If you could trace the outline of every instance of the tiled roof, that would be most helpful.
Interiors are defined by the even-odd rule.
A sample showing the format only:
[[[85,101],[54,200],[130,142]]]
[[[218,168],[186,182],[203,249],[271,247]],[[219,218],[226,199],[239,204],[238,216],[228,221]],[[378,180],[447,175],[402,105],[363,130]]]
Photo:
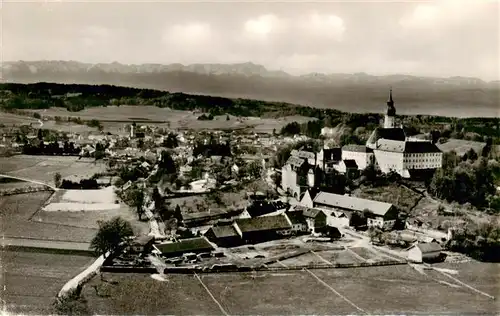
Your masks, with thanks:
[[[232,224],[230,225],[222,225],[214,226],[211,228],[214,234],[217,238],[233,237],[237,237],[238,235],[233,225]]]
[[[437,243],[433,242],[429,243],[419,243],[415,246],[418,247],[421,251],[422,253],[426,253],[442,251],[442,247]]]
[[[205,237],[199,237],[197,238],[182,239],[177,242],[171,243],[160,244],[156,246],[162,253],[188,252],[196,250],[214,250],[213,246],[209,243]]]
[[[351,159],[345,159],[347,160],[343,160],[344,164],[345,164],[346,168],[353,168],[358,169],[358,166],[355,160]]]
[[[306,217],[312,218],[316,218],[317,215],[321,213],[323,213],[323,211],[318,209],[312,208],[308,208],[307,210],[303,211],[303,215]]]
[[[269,216],[252,218],[238,219],[237,218],[236,223],[242,232],[249,232],[264,231],[285,229],[289,229],[290,225],[288,221],[284,215],[279,215],[275,216]]]
[[[371,200],[336,194],[324,192],[320,192],[314,200],[314,203],[322,204],[333,207],[337,207],[361,212],[365,209],[370,210],[374,215],[384,216],[389,210],[393,205],[388,203]]]
[[[438,153],[442,151],[434,144],[430,142],[417,141],[411,142],[413,141],[407,141],[405,145],[405,153]]]
[[[379,150],[392,152],[405,153],[437,153],[441,152],[439,148],[434,144],[430,142],[418,141],[396,141],[383,139],[378,141],[377,148]]]
[[[373,150],[363,145],[350,144],[342,147],[342,151],[360,152],[364,152],[368,153],[373,152]]]
[[[387,128],[377,127],[372,133],[367,142],[368,144],[372,144],[377,142],[377,140],[382,139],[392,140],[397,141],[405,141],[406,137],[406,135],[403,129],[401,128]]]
[[[403,153],[405,149],[405,141],[400,141],[384,139],[382,139],[378,141],[377,145],[377,149],[383,151],[394,152]]]
[[[315,154],[311,152],[305,151],[299,150],[301,151],[296,150],[292,150],[291,153],[291,155],[296,157],[309,159],[313,159],[315,158]]]
[[[304,216],[302,212],[292,211],[290,212],[286,212],[286,214],[290,220],[291,223],[295,225],[296,224],[302,224],[307,225],[307,223]]]
[[[305,160],[297,157],[295,156],[290,156],[287,161],[286,164],[289,164],[293,166],[298,167],[302,166],[305,162]]]

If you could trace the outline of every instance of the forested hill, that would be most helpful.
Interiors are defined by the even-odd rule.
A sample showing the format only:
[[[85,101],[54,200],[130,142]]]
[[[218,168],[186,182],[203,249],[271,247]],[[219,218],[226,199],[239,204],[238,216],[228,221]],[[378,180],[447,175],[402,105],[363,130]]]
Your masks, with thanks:
[[[310,122],[314,130],[314,135],[318,135],[322,126],[333,127],[341,123],[353,129],[358,127],[373,128],[378,125],[382,117],[380,113],[347,113],[332,109],[323,109],[280,102],[270,102],[248,99],[238,99],[201,95],[194,95],[182,93],[171,93],[164,91],[104,85],[65,84],[47,83],[21,84],[7,83],[0,85],[0,109],[7,111],[17,109],[44,109],[52,107],[62,107],[73,112],[80,111],[87,107],[93,107],[113,105],[149,105],[189,111],[198,110],[209,114],[213,116],[227,114],[238,116],[271,117],[280,117],[297,115],[318,118],[316,125]],[[407,127],[416,126],[430,128],[435,128],[437,124],[450,124],[460,133],[472,132],[484,136],[491,136],[498,144],[500,118],[471,118],[457,119],[446,117],[423,115],[416,116],[399,116]],[[386,107],[382,102],[380,112]]]
[[[1,101],[0,106],[4,109],[43,109],[53,107],[62,107],[74,112],[82,110],[86,107],[91,107],[113,105],[152,105],[160,107],[166,107],[179,110],[199,110],[210,113],[213,115],[230,114],[237,116],[272,116],[301,115],[311,117],[322,117],[326,114],[331,115],[339,115],[343,112],[331,109],[326,110],[280,102],[270,102],[247,99],[235,99],[202,95],[193,95],[182,93],[171,93],[164,91],[105,85],[64,84],[48,83],[22,84],[9,83],[0,85],[0,93]]]

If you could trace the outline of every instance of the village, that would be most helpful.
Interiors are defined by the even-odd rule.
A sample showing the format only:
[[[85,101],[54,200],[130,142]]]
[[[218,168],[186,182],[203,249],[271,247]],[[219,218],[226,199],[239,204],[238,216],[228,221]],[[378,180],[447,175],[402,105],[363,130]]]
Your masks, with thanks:
[[[121,199],[136,211],[138,218],[146,217],[150,227],[149,233],[137,236],[114,251],[104,263],[103,271],[144,268],[162,273],[176,268],[207,269],[261,269],[318,250],[344,251],[354,258],[338,264],[362,264],[444,261],[443,245],[451,238],[452,230],[423,229],[408,220],[408,213],[393,204],[354,196],[345,190],[347,179],[352,187],[369,178],[378,176],[402,181],[406,178],[421,177],[441,166],[442,153],[434,143],[425,138],[406,138],[402,126],[397,126],[395,109],[391,91],[383,124],[373,132],[365,146],[348,144],[341,147],[324,146],[318,153],[310,149],[310,140],[304,136],[283,137],[279,135],[217,130],[204,132],[176,131],[145,124],[124,124],[117,134],[107,133],[69,134],[24,127],[29,133],[3,136],[3,147],[22,148],[25,154],[78,156],[82,159],[100,159],[106,163],[106,170],[87,179],[67,177],[55,180],[57,189],[84,190],[106,192],[106,197],[88,204],[96,208],[113,208],[117,206],[115,199]],[[78,209],[84,206],[64,202],[47,204],[44,209],[59,210]],[[295,259],[297,266],[336,265],[318,254],[321,262]],[[283,146],[293,146],[281,168],[274,158]],[[363,247],[373,252],[365,258],[356,252],[366,252]],[[322,132],[327,140],[330,131],[325,127]],[[319,179],[330,179],[331,183],[320,183]]]
[[[403,125],[397,116],[391,90],[381,123],[367,135],[365,144],[340,142],[335,128],[324,127],[318,140],[300,133],[284,133],[285,128],[264,133],[251,128],[222,128],[236,118],[221,114],[213,128],[200,130],[171,127],[139,118],[125,122],[90,121],[74,125],[73,118],[46,116],[42,110],[15,115],[17,120],[31,115],[30,124],[2,126],[0,148],[6,155],[0,158],[0,192],[5,215],[3,230],[5,247],[14,253],[22,253],[18,266],[27,267],[40,256],[39,251],[59,253],[61,265],[69,258],[93,258],[76,277],[74,269],[68,270],[64,286],[58,289],[57,304],[66,313],[73,302],[85,297],[104,302],[109,295],[109,279],[124,282],[147,282],[139,276],[147,276],[157,282],[167,283],[182,275],[195,275],[202,286],[206,286],[200,275],[222,277],[227,273],[249,273],[254,281],[260,273],[276,273],[280,271],[306,271],[318,279],[316,272],[350,268],[399,273],[409,268],[419,276],[431,274],[461,284],[445,266],[474,263],[474,259],[456,250],[456,243],[466,231],[467,216],[475,221],[488,220],[481,212],[436,198],[428,192],[430,178],[443,167],[446,155],[456,155],[457,147],[444,147],[432,137],[432,133],[407,136]],[[469,143],[460,143],[463,158],[482,148],[467,147]],[[190,113],[195,120],[201,113]]]

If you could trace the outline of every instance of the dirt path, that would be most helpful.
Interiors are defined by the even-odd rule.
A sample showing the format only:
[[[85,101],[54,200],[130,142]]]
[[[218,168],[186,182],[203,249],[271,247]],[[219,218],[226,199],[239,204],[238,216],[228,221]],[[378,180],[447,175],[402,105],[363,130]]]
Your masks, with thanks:
[[[47,183],[46,183],[34,180],[18,177],[4,174],[0,174],[0,178],[7,178],[14,179],[31,183],[41,185],[47,186],[53,190],[57,191],[59,189]]]
[[[65,241],[43,240],[39,239],[17,238],[12,238],[6,237],[2,239],[2,246],[14,246],[36,248],[52,249],[85,251],[89,250],[90,243],[75,242]]]

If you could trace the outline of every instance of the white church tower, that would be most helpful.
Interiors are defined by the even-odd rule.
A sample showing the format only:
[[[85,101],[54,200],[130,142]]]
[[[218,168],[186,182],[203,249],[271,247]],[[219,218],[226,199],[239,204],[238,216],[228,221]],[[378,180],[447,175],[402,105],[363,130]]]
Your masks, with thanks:
[[[396,110],[394,106],[394,103],[392,95],[392,87],[391,89],[389,98],[387,102],[387,106],[388,106],[384,121],[384,128],[396,128],[395,124]]]

